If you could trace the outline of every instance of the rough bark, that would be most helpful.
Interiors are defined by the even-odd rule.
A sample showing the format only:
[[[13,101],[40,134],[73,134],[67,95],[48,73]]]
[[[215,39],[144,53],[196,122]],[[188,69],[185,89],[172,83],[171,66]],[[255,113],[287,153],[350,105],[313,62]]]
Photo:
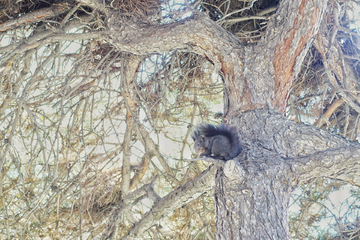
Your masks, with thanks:
[[[253,152],[249,152],[244,160],[240,162],[231,160],[226,163],[224,168],[219,168],[216,177],[215,195],[217,223],[217,239],[290,239],[287,214],[288,208],[288,203],[294,183],[290,165],[285,160],[275,156],[269,152],[257,152],[254,157]]]
[[[350,174],[359,169],[360,146],[345,139],[315,127],[298,123],[287,119],[279,113],[264,109],[260,109],[253,111],[248,111],[232,119],[231,123],[238,127],[239,134],[245,149],[235,160],[227,161],[224,167],[219,167],[216,176],[215,194],[217,221],[217,239],[290,239],[288,224],[288,203],[292,190],[300,183],[319,177],[344,178],[355,182],[360,179],[349,178]]]

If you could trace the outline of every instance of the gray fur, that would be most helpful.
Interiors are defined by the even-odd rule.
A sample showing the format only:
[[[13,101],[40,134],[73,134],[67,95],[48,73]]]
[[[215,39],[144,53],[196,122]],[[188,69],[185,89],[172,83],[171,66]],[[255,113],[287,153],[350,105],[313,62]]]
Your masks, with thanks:
[[[231,128],[224,124],[216,126],[209,124],[202,124],[195,129],[192,135],[194,142],[194,148],[196,153],[201,157],[210,157],[216,159],[228,160],[233,158],[237,156],[241,151],[241,145],[235,128]]]

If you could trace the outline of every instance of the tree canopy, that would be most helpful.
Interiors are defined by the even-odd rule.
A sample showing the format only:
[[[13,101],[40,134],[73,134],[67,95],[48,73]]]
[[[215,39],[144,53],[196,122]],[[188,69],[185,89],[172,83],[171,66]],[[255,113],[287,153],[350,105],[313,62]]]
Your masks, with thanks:
[[[166,0],[17,0],[5,0],[0,2],[0,145],[0,239],[132,239],[136,238],[181,239],[226,239],[228,229],[238,229],[233,239],[252,233],[255,240],[264,238],[260,229],[265,228],[270,239],[282,236],[298,239],[354,239],[360,234],[358,176],[360,107],[359,90],[359,36],[356,23],[359,1],[343,0],[269,0],[204,0],[183,2]],[[219,165],[204,161],[183,161],[194,157],[191,136],[194,126],[204,122],[217,123],[221,121],[235,126],[245,149],[236,159]],[[337,207],[329,209],[334,199],[333,192],[341,189],[347,197]],[[258,209],[264,209],[264,213],[257,213]]]

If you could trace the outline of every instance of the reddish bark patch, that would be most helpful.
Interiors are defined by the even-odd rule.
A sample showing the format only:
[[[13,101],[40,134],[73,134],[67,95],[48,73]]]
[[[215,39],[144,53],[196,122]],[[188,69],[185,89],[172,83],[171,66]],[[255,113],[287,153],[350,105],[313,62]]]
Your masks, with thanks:
[[[283,41],[276,47],[275,52],[275,57],[273,62],[275,73],[275,89],[274,96],[272,100],[272,106],[277,110],[285,114],[285,111],[294,76],[294,67],[296,59],[300,54],[303,50],[306,45],[313,37],[321,15],[321,11],[322,10],[313,5],[310,21],[306,22],[306,17],[304,17],[305,5],[306,7],[307,0],[303,0],[298,10],[298,14],[294,21],[293,26],[288,32],[288,37],[283,39]],[[299,28],[305,28],[303,24],[308,24],[308,29],[307,33],[299,38],[296,37]],[[293,41],[299,39],[295,50],[291,49]]]
[[[233,117],[237,115],[239,110],[244,111],[249,110],[253,110],[258,108],[262,108],[266,107],[265,105],[255,104],[252,101],[252,97],[251,92],[246,79],[244,77],[243,81],[246,84],[242,85],[243,89],[240,89],[236,81],[236,75],[242,74],[234,70],[234,65],[230,62],[223,59],[220,54],[219,59],[221,63],[221,69],[224,75],[228,77],[224,78],[226,87],[225,91],[227,91],[229,97],[228,108],[228,112],[223,115],[225,119]],[[238,107],[241,106],[241,109]]]

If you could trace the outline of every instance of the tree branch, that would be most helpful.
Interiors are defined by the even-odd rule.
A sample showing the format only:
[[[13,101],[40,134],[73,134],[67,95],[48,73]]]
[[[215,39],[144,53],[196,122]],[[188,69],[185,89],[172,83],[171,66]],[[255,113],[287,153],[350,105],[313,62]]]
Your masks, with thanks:
[[[153,26],[140,21],[122,20],[116,12],[109,15],[108,26],[108,35],[104,38],[118,49],[140,55],[168,52],[176,50],[185,50],[199,54],[206,57],[215,65],[215,69],[223,72],[225,87],[225,117],[236,116],[239,111],[264,107],[269,107],[284,113],[293,80],[300,70],[302,62],[317,32],[326,7],[326,1],[320,0],[309,1],[285,0],[280,3],[279,9],[269,23],[268,29],[264,39],[259,44],[246,46],[237,38],[210,19],[203,13],[196,14],[191,18],[169,24]],[[245,68],[242,66],[251,66],[255,61],[258,66],[254,68]],[[289,16],[289,8],[294,9]]]
[[[162,218],[176,209],[197,198],[207,191],[211,190],[215,183],[214,178],[217,168],[215,165],[211,165],[209,168],[196,178],[188,182],[182,186],[173,191],[156,203],[150,211],[143,216],[141,220],[134,225],[129,232],[128,235],[122,238],[123,240],[130,239],[134,239],[141,236],[148,229],[155,224],[156,221]]]
[[[20,26],[20,25],[27,24],[34,22],[38,22],[48,18],[57,16],[67,11],[70,7],[64,4],[60,4],[62,5],[54,5],[51,7],[42,9],[32,12],[26,14],[16,19],[10,20],[3,23],[0,23],[0,32],[4,32],[8,30],[13,29]]]
[[[109,26],[107,38],[110,43],[115,46],[121,51],[124,51],[139,55],[168,52],[176,50],[188,50],[208,57],[214,63],[219,61],[215,55],[221,52],[226,51],[229,55],[233,49],[243,46],[242,42],[230,33],[208,18],[206,14],[200,13],[195,14],[193,18],[184,19],[184,20],[164,25],[150,26],[143,24],[122,21],[119,25],[119,17],[114,13],[109,19]],[[213,45],[218,42],[223,44]]]
[[[318,31],[322,18],[327,6],[327,1],[319,0],[310,1],[302,0],[289,0],[281,2],[278,10],[269,23],[267,32],[265,38],[267,42],[267,47],[274,51],[274,58],[272,62],[274,68],[275,80],[275,93],[272,105],[284,112],[287,104],[287,100],[289,95],[293,80],[297,76],[300,71],[302,63]]]
[[[343,147],[330,149],[320,151],[310,155],[297,157],[291,160],[292,167],[295,169],[295,173],[297,177],[300,182],[309,180],[315,177],[326,177],[337,178],[343,176],[351,176],[354,174],[348,174],[351,173],[357,172],[360,166],[359,160],[360,158],[360,145],[351,145]]]

